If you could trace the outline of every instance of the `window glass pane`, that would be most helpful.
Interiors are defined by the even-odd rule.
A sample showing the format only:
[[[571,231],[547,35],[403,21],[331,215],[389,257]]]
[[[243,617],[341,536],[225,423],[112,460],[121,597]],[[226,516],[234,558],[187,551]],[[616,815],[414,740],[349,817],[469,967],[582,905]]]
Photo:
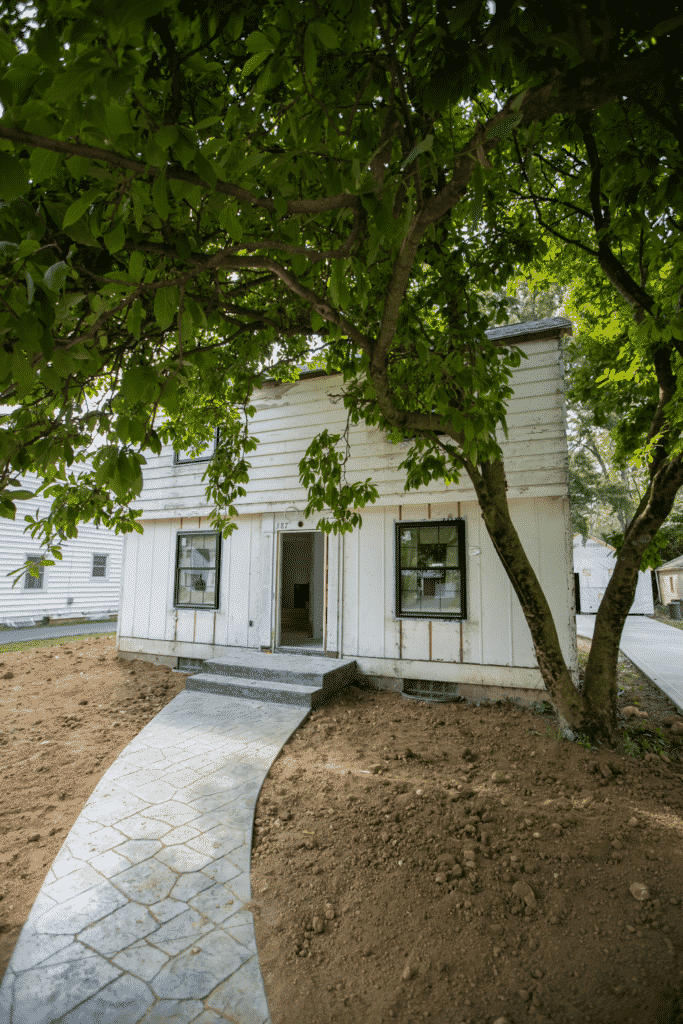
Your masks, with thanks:
[[[181,569],[179,575],[179,603],[215,605],[215,570],[198,571],[185,569]]]
[[[106,577],[106,555],[99,555],[95,554],[93,557],[93,569],[92,573],[93,577]]]
[[[443,584],[436,589],[440,600],[440,611],[443,613],[461,613],[461,584],[459,571],[446,571]]]
[[[196,459],[204,459],[209,458],[214,454],[216,445],[215,435],[201,452],[199,451],[195,454],[190,454],[190,450],[180,450],[177,454],[178,461],[193,461]]]
[[[210,568],[215,567],[217,536],[203,535],[193,536],[180,536],[180,567]]]
[[[420,600],[418,590],[417,576],[415,572],[407,571],[401,571],[401,610],[405,612],[410,610],[415,611],[419,610]]]
[[[25,574],[25,589],[42,589],[43,585],[44,570],[45,566],[39,566],[39,576],[37,577],[32,576],[28,570]],[[29,559],[33,556],[25,555],[25,560]],[[38,562],[39,558],[34,558],[34,564]]]

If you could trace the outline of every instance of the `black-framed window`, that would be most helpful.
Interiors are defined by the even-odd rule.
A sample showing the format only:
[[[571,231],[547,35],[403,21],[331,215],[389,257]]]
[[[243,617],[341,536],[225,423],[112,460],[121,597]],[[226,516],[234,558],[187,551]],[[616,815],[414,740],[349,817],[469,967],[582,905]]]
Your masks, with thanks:
[[[106,577],[107,555],[105,554],[93,554],[92,577],[98,577],[102,578]]]
[[[176,607],[218,608],[220,569],[220,532],[194,531],[178,533],[177,540],[174,603]]]
[[[174,465],[189,463],[205,462],[210,461],[214,454],[218,443],[219,432],[217,427],[216,429],[213,440],[209,442],[208,448],[203,452],[195,457],[192,457],[187,450],[182,450],[178,452],[174,452]]]
[[[38,566],[39,572],[39,576],[37,577],[32,576],[28,570],[25,575],[24,589],[43,589],[44,583],[44,566]],[[34,564],[40,561],[40,557],[32,554],[26,554],[25,557],[26,562],[30,559]]]
[[[465,523],[463,519],[444,520],[400,521],[395,524],[396,578],[396,617],[459,620],[467,618],[466,590]]]

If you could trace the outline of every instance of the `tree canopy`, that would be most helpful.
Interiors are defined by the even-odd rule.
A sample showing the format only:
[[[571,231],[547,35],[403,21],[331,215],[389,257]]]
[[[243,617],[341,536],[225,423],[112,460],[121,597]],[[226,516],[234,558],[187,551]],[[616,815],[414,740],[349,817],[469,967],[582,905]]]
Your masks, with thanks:
[[[624,405],[612,386],[623,381],[629,408],[623,444],[649,458],[667,499],[643,508],[639,528],[657,530],[680,469],[680,361],[683,356],[680,301],[680,104],[683,21],[664,0],[621,10],[579,3],[464,3],[337,0],[327,4],[126,0],[115,7],[96,0],[38,0],[34,7],[6,6],[0,24],[5,71],[0,80],[0,236],[3,305],[0,309],[0,401],[14,408],[0,419],[0,513],[14,515],[17,475],[31,468],[42,474],[53,511],[33,528],[58,556],[58,541],[86,517],[127,530],[140,527],[129,504],[141,490],[144,451],[203,442],[218,421],[222,440],[207,470],[207,493],[226,536],[248,473],[250,395],[267,373],[289,377],[319,339],[319,364],[344,373],[349,416],[414,439],[405,461],[406,489],[468,472],[489,532],[522,604],[546,684],[569,711],[580,705],[561,655],[547,602],[509,518],[495,426],[502,425],[520,350],[488,341],[483,331],[506,315],[506,304],[484,298],[524,273],[556,280],[577,273],[575,296],[596,288],[604,298],[585,338],[585,390],[602,367],[605,405]],[[299,466],[311,510],[331,509],[321,529],[351,529],[361,521],[356,509],[377,497],[370,480],[341,487],[339,437],[322,431]],[[66,469],[83,456],[96,429],[107,439],[78,486]],[[616,574],[620,610],[631,580],[630,553]],[[99,410],[83,412],[84,400],[103,391],[109,396]],[[276,340],[283,355],[267,370]]]

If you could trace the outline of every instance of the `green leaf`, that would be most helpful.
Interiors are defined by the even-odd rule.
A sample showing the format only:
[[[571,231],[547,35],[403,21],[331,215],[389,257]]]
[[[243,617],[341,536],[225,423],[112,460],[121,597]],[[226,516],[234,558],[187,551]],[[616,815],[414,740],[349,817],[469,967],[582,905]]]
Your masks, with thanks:
[[[213,187],[215,187],[217,180],[217,175],[212,165],[201,152],[197,152],[194,157],[193,161],[194,169],[199,176]]]
[[[0,198],[6,202],[11,202],[27,192],[29,188],[29,165],[27,161],[22,161],[6,152],[0,151]]]
[[[223,117],[220,115],[215,115],[213,116],[207,117],[202,120],[196,125],[194,126],[196,131],[203,130],[204,128],[211,127],[216,124],[223,122]]]
[[[237,215],[237,204],[232,201],[225,204],[221,210],[219,216],[219,222],[222,229],[227,232],[232,240],[238,243],[242,240],[242,227],[239,219]]]
[[[154,310],[155,319],[162,330],[166,330],[173,322],[178,308],[178,290],[176,286],[158,288],[155,293]]]
[[[272,198],[276,209],[277,218],[282,219],[286,215],[288,206],[287,201],[280,195],[276,195]]]
[[[174,125],[168,125],[161,128],[154,134],[154,140],[161,150],[167,150],[177,143],[180,136],[178,128]]]
[[[316,331],[326,323],[325,319],[318,313],[312,310],[311,315],[311,326],[314,331]]]
[[[65,228],[79,220],[93,204],[95,199],[101,196],[100,190],[96,189],[90,189],[82,196],[74,202],[67,209],[61,226]]]
[[[19,338],[28,348],[32,348],[38,342],[43,333],[43,326],[35,317],[28,313],[23,313],[16,323],[16,331]]]
[[[26,283],[28,304],[31,305],[34,296],[35,288],[34,282],[32,277],[28,271],[25,271],[25,275]]]
[[[163,222],[169,218],[170,209],[165,174],[161,171],[155,177],[152,189],[152,198],[155,210]]]
[[[61,154],[44,149],[35,148],[31,154],[29,165],[29,174],[32,181],[37,184],[44,180],[53,176],[60,165],[62,158]]]
[[[129,111],[113,100],[105,109],[107,131],[111,139],[115,139],[122,135],[131,133],[133,129],[130,122]]]
[[[325,23],[314,21],[310,23],[310,28],[317,36],[326,48],[330,49],[337,48],[339,44],[338,36],[335,30]]]
[[[138,251],[134,251],[131,255],[129,261],[129,273],[135,283],[141,282],[144,274],[144,257],[142,252]]]
[[[34,239],[25,239],[20,243],[16,254],[16,258],[20,258],[31,254],[40,248],[40,242]]]
[[[247,50],[252,53],[258,53],[264,51],[271,51],[274,49],[273,45],[263,33],[258,31],[253,31],[248,37],[245,43]]]
[[[251,74],[257,68],[270,56],[270,51],[263,51],[255,54],[247,60],[243,68],[241,77],[243,78],[247,75]]]
[[[43,62],[53,70],[58,70],[60,66],[59,64],[60,50],[58,36],[53,27],[45,26],[37,31],[33,36],[32,43],[34,49]]]
[[[114,229],[104,236],[103,240],[109,252],[113,254],[119,251],[124,247],[126,238],[124,221],[122,217],[116,221]]]
[[[151,367],[137,365],[125,371],[121,383],[121,391],[125,398],[133,403],[145,400],[155,389],[158,384],[158,375]]]
[[[317,67],[317,56],[313,33],[310,24],[305,34],[304,49],[304,59],[306,75],[311,80],[315,78]]]
[[[133,337],[139,340],[140,334],[142,315],[142,302],[140,298],[136,298],[130,307],[126,323],[127,329]]]
[[[37,376],[25,354],[17,348],[12,355],[12,376],[17,385],[18,391],[18,397],[22,398],[26,396],[34,386],[37,380]]]
[[[68,270],[68,265],[63,261],[59,261],[47,269],[44,274],[44,280],[47,287],[53,291],[58,292],[62,289],[66,281]]]
[[[415,146],[401,166],[401,173],[418,155],[431,149],[434,141],[434,135],[428,134],[424,139]]]
[[[519,123],[521,120],[521,115],[504,119],[493,126],[487,131],[486,139],[495,138],[505,139]]]

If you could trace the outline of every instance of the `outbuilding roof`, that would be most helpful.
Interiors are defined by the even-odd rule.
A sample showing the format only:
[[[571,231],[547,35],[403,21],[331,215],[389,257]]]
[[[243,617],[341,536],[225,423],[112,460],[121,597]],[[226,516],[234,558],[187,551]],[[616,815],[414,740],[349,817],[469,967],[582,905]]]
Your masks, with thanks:
[[[490,340],[500,340],[513,337],[519,340],[540,340],[544,337],[572,334],[572,321],[565,317],[552,317],[539,320],[506,325],[489,329],[484,332]],[[325,370],[317,368],[309,369],[307,363],[301,363],[296,368],[299,372],[299,379],[327,375]],[[279,384],[280,382],[272,378],[265,378],[264,384]]]

